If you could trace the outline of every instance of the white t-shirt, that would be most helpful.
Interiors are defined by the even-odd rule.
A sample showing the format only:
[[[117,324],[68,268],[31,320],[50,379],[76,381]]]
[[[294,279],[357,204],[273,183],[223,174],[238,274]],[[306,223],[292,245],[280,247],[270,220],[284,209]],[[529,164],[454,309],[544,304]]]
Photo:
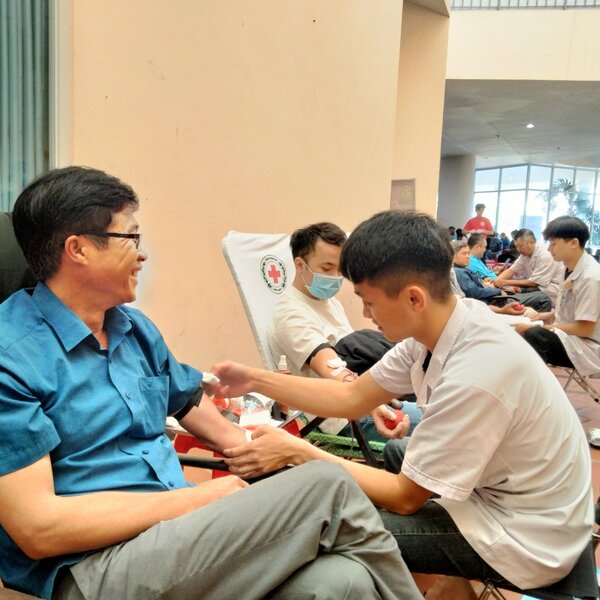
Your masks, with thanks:
[[[271,352],[276,364],[281,355],[286,355],[288,367],[292,374],[306,376],[319,377],[306,363],[307,359],[316,348],[322,344],[329,344],[333,346],[343,337],[353,332],[341,303],[335,298],[323,300],[310,298],[291,285],[283,294],[276,306],[268,334],[268,339]],[[328,418],[319,426],[324,432],[337,434],[348,422],[344,419]]]
[[[555,304],[560,282],[562,279],[562,268],[560,263],[556,263],[547,249],[537,244],[531,257],[521,254],[511,268],[516,275],[521,275],[525,278],[535,282],[540,289],[547,293],[553,304]],[[522,292],[527,292],[527,288],[523,288]]]
[[[561,579],[569,573],[589,540],[593,521],[590,456],[581,424],[559,383],[533,349],[486,306],[476,300],[464,299],[458,303],[434,350],[426,374],[421,369],[428,350],[413,339],[405,340],[387,353],[369,372],[382,388],[395,394],[404,393],[412,384],[425,414],[409,440],[402,468],[404,474],[419,485],[441,496],[437,501],[446,509],[467,541],[486,562],[515,585],[525,589],[546,585]]]
[[[584,252],[572,272],[561,284],[556,304],[555,319],[557,323],[569,323],[577,320],[597,322],[591,337],[583,338],[573,335],[569,335],[557,328],[553,330],[559,337],[571,361],[581,374],[585,376],[600,372],[600,266],[593,257]]]
[[[291,285],[283,294],[276,306],[268,333],[269,347],[276,363],[282,354],[287,355],[288,367],[294,375],[308,375],[312,371],[306,363],[308,357],[319,345],[329,343],[332,347],[341,338],[353,332],[352,328],[342,306],[336,298],[325,300],[314,299],[302,293]]]

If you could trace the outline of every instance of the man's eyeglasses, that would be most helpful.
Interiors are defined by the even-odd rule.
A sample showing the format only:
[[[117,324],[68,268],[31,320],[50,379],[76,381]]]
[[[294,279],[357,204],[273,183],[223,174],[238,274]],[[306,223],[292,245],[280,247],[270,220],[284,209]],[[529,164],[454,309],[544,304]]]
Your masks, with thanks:
[[[141,237],[141,233],[127,233],[105,232],[82,232],[76,235],[84,235],[111,238],[109,237],[129,239],[135,240],[134,241],[136,248],[139,248]]]

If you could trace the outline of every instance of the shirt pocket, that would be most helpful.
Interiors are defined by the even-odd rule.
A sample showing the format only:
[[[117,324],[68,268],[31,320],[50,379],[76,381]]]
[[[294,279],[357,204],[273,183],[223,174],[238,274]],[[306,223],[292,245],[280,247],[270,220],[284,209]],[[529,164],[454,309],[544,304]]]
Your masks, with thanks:
[[[155,376],[153,377],[139,377],[139,390],[142,407],[141,414],[143,416],[140,424],[142,429],[142,434],[146,436],[155,436],[164,433],[167,414],[169,387],[169,376]]]

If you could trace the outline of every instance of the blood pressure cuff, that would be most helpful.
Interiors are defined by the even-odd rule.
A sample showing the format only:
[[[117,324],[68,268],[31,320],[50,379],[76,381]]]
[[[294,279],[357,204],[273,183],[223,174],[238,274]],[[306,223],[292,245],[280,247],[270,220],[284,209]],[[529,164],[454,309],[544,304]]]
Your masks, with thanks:
[[[381,359],[385,353],[393,347],[395,343],[386,340],[381,332],[369,329],[362,329],[354,332],[345,336],[338,341],[333,348],[339,357],[347,363],[347,368],[352,371],[360,375],[367,370]]]
[[[192,408],[199,405],[202,398],[203,392],[202,387],[199,387],[198,390],[191,395],[187,403],[177,412],[172,416],[179,421],[185,417],[189,412]]]

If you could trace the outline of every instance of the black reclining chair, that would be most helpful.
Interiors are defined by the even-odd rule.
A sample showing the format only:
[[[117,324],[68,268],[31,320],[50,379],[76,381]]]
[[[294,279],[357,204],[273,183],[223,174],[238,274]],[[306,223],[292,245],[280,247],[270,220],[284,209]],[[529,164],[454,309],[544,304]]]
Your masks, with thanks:
[[[547,587],[527,590],[523,590],[511,585],[503,585],[502,589],[522,594],[542,600],[597,600],[600,596],[600,591],[596,571],[595,551],[600,541],[600,497],[595,506],[595,529],[588,545],[583,552],[570,573],[563,579]],[[506,600],[504,596],[496,584],[490,581],[484,581],[484,588],[479,596],[479,600]]]

